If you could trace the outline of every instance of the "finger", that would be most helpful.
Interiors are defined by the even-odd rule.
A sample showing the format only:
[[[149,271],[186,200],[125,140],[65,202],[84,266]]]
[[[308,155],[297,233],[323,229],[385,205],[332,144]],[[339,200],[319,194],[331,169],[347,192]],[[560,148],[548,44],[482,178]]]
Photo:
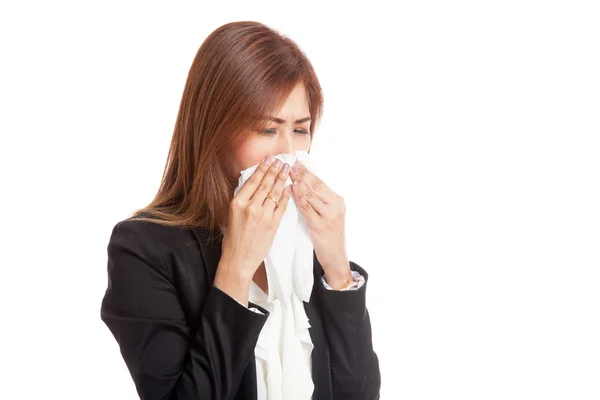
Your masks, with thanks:
[[[305,167],[299,161],[295,165],[298,171],[297,174],[291,173],[291,177],[293,182],[298,181],[304,181],[307,188],[311,190],[311,192],[325,204],[330,204],[334,199],[334,192],[319,178]]]
[[[315,192],[312,191],[305,181],[301,180],[296,184],[300,186],[299,191],[302,191],[302,196],[311,206],[319,215],[323,215],[327,210],[327,204],[324,203]]]
[[[293,184],[294,187],[293,191],[294,197],[297,207],[307,220],[310,220],[320,215],[317,212],[307,200],[303,191],[301,183],[299,182]]]
[[[279,200],[279,206],[275,208],[273,213],[274,219],[279,222],[282,218],[287,208],[291,194],[291,186],[293,185],[288,185],[283,191],[281,197]]]
[[[249,200],[255,192],[267,171],[269,170],[270,166],[275,159],[271,157],[270,161],[268,156],[257,166],[256,169],[243,185],[237,194],[240,198]]]
[[[275,180],[280,171],[281,167],[283,163],[279,159],[275,159],[266,172],[263,177],[261,181],[250,199],[250,203],[253,203],[262,207],[263,204],[266,197],[272,188]]]
[[[270,192],[267,195],[264,201],[263,206],[265,208],[265,212],[273,212],[277,204],[268,197],[271,196],[275,199],[279,201],[286,182],[288,178],[290,165],[285,163],[279,172],[279,173]]]

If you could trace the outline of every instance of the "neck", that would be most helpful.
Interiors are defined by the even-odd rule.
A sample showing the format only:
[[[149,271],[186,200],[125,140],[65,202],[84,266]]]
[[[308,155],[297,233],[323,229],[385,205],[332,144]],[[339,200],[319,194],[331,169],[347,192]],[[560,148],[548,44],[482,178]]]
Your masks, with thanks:
[[[268,295],[268,282],[266,273],[266,269],[263,261],[258,268],[255,273],[253,277],[253,281]]]

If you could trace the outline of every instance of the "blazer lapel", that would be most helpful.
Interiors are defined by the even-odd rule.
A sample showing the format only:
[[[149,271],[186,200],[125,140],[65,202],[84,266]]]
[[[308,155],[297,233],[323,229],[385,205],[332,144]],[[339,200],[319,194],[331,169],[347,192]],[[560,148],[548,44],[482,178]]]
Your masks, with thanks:
[[[331,381],[329,359],[329,348],[323,328],[322,318],[319,310],[317,306],[316,292],[313,285],[311,297],[308,303],[303,304],[311,326],[309,331],[314,348],[311,355],[312,375],[315,389],[312,398],[314,400],[326,400],[333,399],[333,394],[331,388]],[[314,285],[323,284],[315,277]]]
[[[316,286],[324,284],[321,281],[322,271],[321,266],[313,249],[313,269],[314,279],[313,288],[308,303],[304,303],[304,308],[310,323],[309,333],[314,347],[311,356],[312,360],[312,374],[315,387],[312,400],[328,400],[333,399],[333,392],[331,380],[331,368],[329,360],[329,347],[323,326],[323,321],[318,304],[317,291]]]

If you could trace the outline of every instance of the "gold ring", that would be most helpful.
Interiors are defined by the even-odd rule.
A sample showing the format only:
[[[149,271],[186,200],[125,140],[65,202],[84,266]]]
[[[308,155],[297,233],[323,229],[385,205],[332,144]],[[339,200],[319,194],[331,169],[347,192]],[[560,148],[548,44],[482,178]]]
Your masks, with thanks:
[[[277,207],[279,206],[279,202],[271,195],[270,195],[266,197],[268,198],[266,199],[270,199],[275,202]]]

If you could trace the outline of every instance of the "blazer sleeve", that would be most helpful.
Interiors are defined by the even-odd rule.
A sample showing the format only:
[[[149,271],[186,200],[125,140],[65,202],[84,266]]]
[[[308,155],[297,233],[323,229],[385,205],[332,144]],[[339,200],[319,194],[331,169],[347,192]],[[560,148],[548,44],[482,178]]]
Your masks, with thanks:
[[[194,321],[197,328],[192,331],[179,302],[176,290],[168,278],[161,256],[154,249],[159,246],[143,239],[130,224],[117,224],[111,236],[108,247],[108,285],[101,306],[101,318],[113,334],[141,399],[145,400],[164,399],[176,400],[229,399],[238,387],[244,371],[254,355],[254,349],[259,335],[268,315],[268,311],[255,305],[263,314],[253,312],[213,285],[208,290],[204,307],[198,321]]]
[[[330,364],[334,399],[351,399],[370,400],[379,399],[381,382],[378,357],[373,349],[370,320],[368,311],[366,307],[366,292],[368,280],[368,274],[364,269],[354,262],[350,261],[351,270],[357,272],[365,278],[365,283],[359,288],[355,290],[344,291],[328,290],[322,285],[317,285],[318,305],[322,312],[324,329],[330,349]],[[323,275],[322,267],[315,256],[315,278],[320,279]]]

